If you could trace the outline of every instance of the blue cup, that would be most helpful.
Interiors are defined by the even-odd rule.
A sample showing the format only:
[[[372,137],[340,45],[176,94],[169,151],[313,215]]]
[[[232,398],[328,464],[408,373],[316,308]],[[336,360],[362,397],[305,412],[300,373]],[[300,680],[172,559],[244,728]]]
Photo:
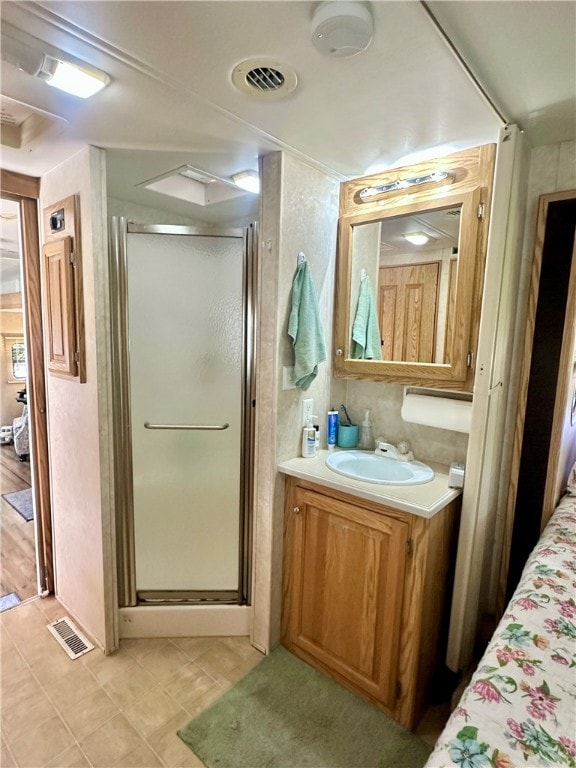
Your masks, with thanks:
[[[342,448],[356,448],[358,441],[359,428],[358,425],[342,425],[341,423],[338,427],[337,445]]]

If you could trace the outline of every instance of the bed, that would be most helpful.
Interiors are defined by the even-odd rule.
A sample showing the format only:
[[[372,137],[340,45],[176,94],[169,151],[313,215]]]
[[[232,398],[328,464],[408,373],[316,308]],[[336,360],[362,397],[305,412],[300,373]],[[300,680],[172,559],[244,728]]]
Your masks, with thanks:
[[[552,766],[576,766],[576,464],[571,473],[566,495],[561,499],[526,564],[521,579],[493,636],[471,680],[436,744],[424,768],[500,768]]]

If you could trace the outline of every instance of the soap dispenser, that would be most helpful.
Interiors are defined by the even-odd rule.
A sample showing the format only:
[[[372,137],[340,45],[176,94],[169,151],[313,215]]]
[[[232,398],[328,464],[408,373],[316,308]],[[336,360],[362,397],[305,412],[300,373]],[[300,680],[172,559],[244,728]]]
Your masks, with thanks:
[[[365,412],[363,421],[360,426],[359,433],[358,449],[365,450],[374,450],[375,443],[373,433],[373,429],[370,417],[370,411],[368,408]]]

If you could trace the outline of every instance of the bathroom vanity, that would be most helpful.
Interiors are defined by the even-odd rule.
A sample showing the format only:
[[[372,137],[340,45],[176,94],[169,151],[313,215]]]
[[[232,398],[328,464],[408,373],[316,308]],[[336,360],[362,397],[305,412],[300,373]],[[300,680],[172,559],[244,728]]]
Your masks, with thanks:
[[[458,515],[460,507],[460,491],[448,488],[446,469],[434,466],[435,476],[431,482],[414,486],[380,485],[343,478],[324,466],[328,451],[320,451],[316,459],[290,459],[277,467],[286,475],[283,577],[282,643],[293,653],[375,703],[403,726],[414,729],[426,705],[428,686],[437,667],[443,664],[447,610],[449,605]]]

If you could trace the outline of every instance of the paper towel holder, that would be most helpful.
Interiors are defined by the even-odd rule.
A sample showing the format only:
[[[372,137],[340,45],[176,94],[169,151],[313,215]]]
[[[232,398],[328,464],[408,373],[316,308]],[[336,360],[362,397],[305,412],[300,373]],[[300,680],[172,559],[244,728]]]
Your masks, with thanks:
[[[405,387],[401,409],[401,417],[406,422],[458,432],[469,433],[471,428],[472,406],[473,397],[471,393],[446,391],[414,387]]]
[[[447,390],[442,390],[413,386],[405,386],[403,396],[404,397],[408,394],[415,394],[424,395],[432,397],[438,397],[446,399],[451,399],[469,402],[473,402],[473,394],[470,392]]]

